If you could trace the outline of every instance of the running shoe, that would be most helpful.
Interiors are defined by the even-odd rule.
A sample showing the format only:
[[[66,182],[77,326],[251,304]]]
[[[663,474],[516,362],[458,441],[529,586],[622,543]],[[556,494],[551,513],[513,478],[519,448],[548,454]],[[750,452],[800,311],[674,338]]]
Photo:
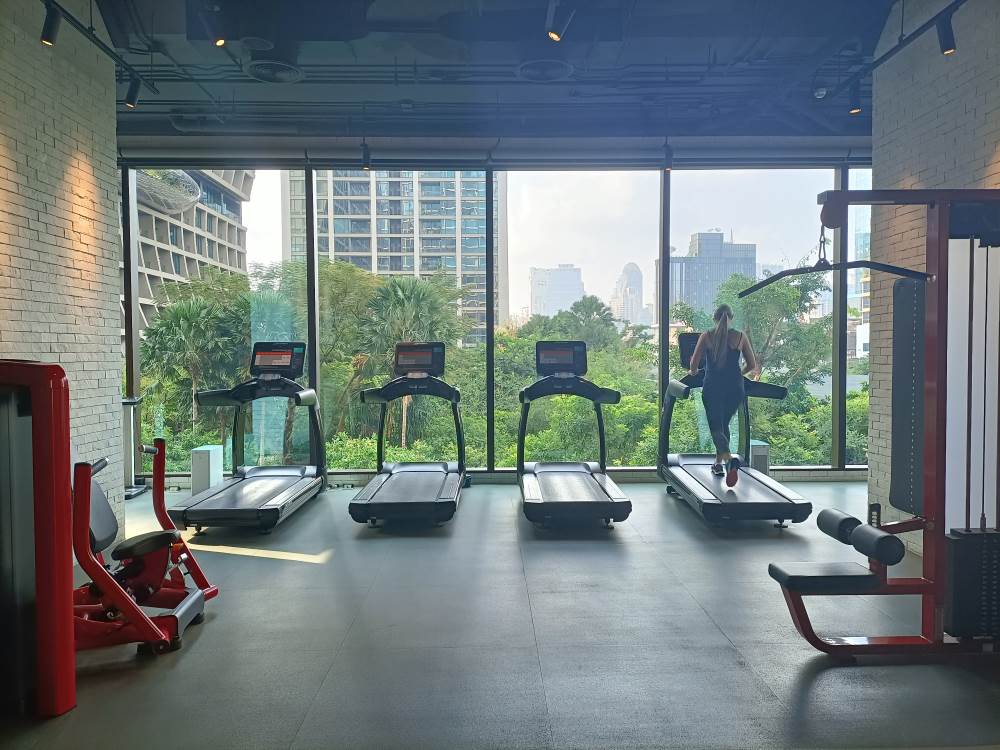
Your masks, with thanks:
[[[726,485],[729,487],[733,487],[737,484],[739,471],[741,464],[739,458],[733,456],[728,463],[728,469],[726,475]]]

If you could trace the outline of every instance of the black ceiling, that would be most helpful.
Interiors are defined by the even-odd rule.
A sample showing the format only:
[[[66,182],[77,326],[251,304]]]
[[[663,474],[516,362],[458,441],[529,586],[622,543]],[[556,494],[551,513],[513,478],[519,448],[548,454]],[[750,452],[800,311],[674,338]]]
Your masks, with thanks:
[[[137,109],[119,108],[119,133],[126,137],[177,135],[439,137],[733,136],[866,136],[871,128],[868,83],[862,87],[863,114],[849,115],[846,95],[823,96],[870,59],[893,0],[563,0],[554,7],[557,25],[574,12],[562,43],[546,38],[547,0],[285,0],[98,0],[113,43],[130,63],[154,82],[160,94],[143,91]],[[211,42],[216,34],[228,39],[221,49]],[[118,97],[123,98],[128,81],[123,76]],[[300,79],[295,82],[264,82],[268,79]]]

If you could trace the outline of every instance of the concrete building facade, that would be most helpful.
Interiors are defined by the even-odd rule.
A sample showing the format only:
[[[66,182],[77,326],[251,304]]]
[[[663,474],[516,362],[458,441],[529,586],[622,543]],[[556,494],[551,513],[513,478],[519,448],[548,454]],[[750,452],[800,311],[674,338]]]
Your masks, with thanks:
[[[467,343],[484,343],[486,336],[486,250],[487,244],[485,171],[434,171],[335,169],[315,171],[316,250],[321,256],[350,263],[378,275],[404,275],[427,276],[444,271],[455,276],[456,283],[466,291],[460,301],[460,313],[475,322],[475,328],[464,338]],[[282,246],[284,259],[304,259],[306,252],[305,183],[303,171],[282,172]],[[493,302],[498,326],[509,319],[507,256],[507,174],[494,173],[493,211],[495,294]]]
[[[532,267],[529,272],[530,300],[529,314],[533,316],[537,315],[552,316],[561,311],[570,309],[572,305],[586,294],[583,283],[581,269],[573,264],[560,264],[554,268],[540,268]]]
[[[726,241],[721,231],[697,232],[692,235],[687,256],[671,256],[670,291],[670,303],[683,302],[698,310],[708,313],[713,311],[719,287],[735,273],[754,278],[757,270],[756,257],[756,243],[735,243]]]

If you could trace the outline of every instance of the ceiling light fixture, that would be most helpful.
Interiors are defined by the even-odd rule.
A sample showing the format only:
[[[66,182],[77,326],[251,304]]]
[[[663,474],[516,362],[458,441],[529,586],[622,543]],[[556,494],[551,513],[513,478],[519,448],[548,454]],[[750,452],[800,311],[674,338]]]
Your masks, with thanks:
[[[853,115],[858,115],[863,111],[861,103],[860,88],[860,79],[856,79],[850,84],[850,93],[848,114]]]
[[[226,43],[226,39],[221,37],[217,37],[214,41],[214,46],[219,47],[223,47]]]
[[[138,103],[140,91],[143,82],[137,77],[133,76],[131,79],[124,101],[125,106],[130,109],[135,109]]]
[[[941,54],[948,56],[954,54],[957,50],[951,15],[950,14],[940,17],[936,24],[936,28]]]
[[[563,18],[561,20],[557,11],[558,0],[549,0],[546,18],[546,35],[552,41],[557,43],[562,41],[576,12],[575,8],[570,9],[562,14]]]
[[[40,40],[42,44],[50,47],[55,45],[57,35],[60,27],[62,16],[58,8],[50,4],[46,4],[46,13]]]
[[[371,171],[372,167],[370,149],[364,137],[361,144],[362,156],[362,169],[365,171]]]

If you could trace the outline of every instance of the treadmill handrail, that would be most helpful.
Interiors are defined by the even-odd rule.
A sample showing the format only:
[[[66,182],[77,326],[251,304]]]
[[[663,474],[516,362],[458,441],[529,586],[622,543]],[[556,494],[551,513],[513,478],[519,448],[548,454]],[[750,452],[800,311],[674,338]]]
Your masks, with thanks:
[[[459,473],[464,474],[466,466],[466,451],[464,431],[459,407],[460,399],[460,390],[433,376],[417,378],[401,376],[378,388],[363,389],[359,395],[361,403],[376,403],[381,405],[377,438],[377,472],[382,473],[384,465],[385,441],[385,429],[387,421],[389,403],[406,396],[426,395],[443,399],[450,402],[456,435],[458,466]]]
[[[377,388],[363,389],[360,394],[361,403],[387,403],[406,396],[425,395],[436,397],[455,403],[459,403],[461,396],[458,389],[434,376],[415,378],[401,376]]]
[[[621,393],[617,390],[601,387],[580,376],[561,376],[551,375],[542,378],[520,390],[519,399],[522,405],[541,398],[556,395],[573,395],[588,399],[597,405],[602,404],[618,404],[621,399]]]
[[[669,435],[675,401],[688,398],[692,390],[703,387],[705,374],[705,369],[700,369],[697,373],[684,375],[680,380],[670,379],[665,390],[661,412],[658,454],[658,463],[660,467],[666,466],[669,450]],[[749,462],[750,436],[750,426],[748,402],[749,398],[764,398],[782,401],[787,395],[788,389],[781,385],[753,380],[743,377],[745,397],[739,410],[740,424],[740,442],[739,451],[745,460]]]
[[[573,395],[589,399],[593,404],[597,421],[599,444],[599,465],[602,473],[606,473],[607,465],[607,453],[605,427],[603,417],[602,404],[618,404],[621,399],[621,393],[615,390],[601,387],[579,376],[559,376],[551,375],[542,378],[534,383],[521,389],[519,399],[522,405],[518,429],[517,448],[517,474],[523,476],[525,462],[524,457],[528,417],[531,403],[541,398],[554,395]]]
[[[233,471],[244,464],[244,411],[253,401],[266,398],[290,398],[296,405],[309,408],[310,458],[311,465],[316,466],[325,490],[327,479],[326,458],[321,415],[316,391],[285,377],[271,378],[252,378],[229,389],[212,389],[196,392],[195,398],[199,406],[212,407],[235,407],[231,436]]]

